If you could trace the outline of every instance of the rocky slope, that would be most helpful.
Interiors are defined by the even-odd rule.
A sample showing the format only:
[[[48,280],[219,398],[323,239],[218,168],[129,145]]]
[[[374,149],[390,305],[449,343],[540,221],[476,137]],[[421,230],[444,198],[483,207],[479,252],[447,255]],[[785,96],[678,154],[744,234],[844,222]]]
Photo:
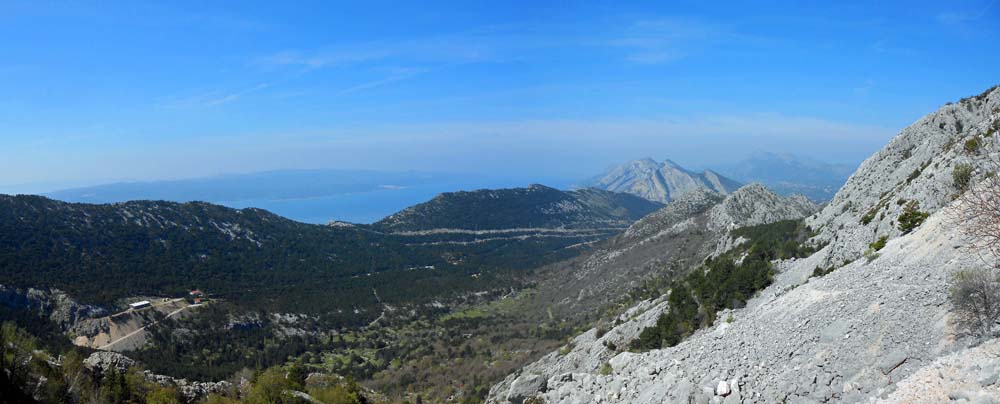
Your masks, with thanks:
[[[913,397],[999,399],[995,385],[996,367],[987,366],[984,358],[991,345],[978,350],[965,350],[970,341],[957,332],[950,319],[946,281],[952,272],[982,266],[980,259],[963,248],[966,243],[958,226],[943,209],[958,193],[951,174],[957,164],[970,164],[973,178],[986,175],[985,162],[997,159],[995,130],[1000,129],[1000,90],[994,89],[946,107],[902,131],[890,144],[864,163],[829,205],[807,222],[819,231],[813,242],[829,244],[811,257],[779,263],[774,283],[749,302],[746,308],[719,314],[716,325],[700,331],[674,347],[642,353],[620,352],[609,347],[622,347],[653,323],[667,306],[663,298],[642,303],[618,318],[619,325],[600,335],[595,328],[580,335],[561,351],[552,353],[512,375],[491,390],[491,402],[518,402],[525,397],[540,396],[548,403],[620,402],[625,403],[689,402],[866,402],[881,398],[894,402],[911,402]],[[896,219],[909,200],[931,215],[923,225],[903,236]],[[889,241],[879,252],[865,253],[870,243],[883,236]],[[821,278],[809,278],[816,267],[840,267]],[[924,379],[942,387],[923,396],[920,390]],[[965,358],[976,363],[955,370]]]
[[[606,341],[622,347],[642,329],[653,324],[666,303],[655,300],[636,310],[636,317],[623,316],[624,323],[599,338],[593,330],[574,339],[570,353],[551,353],[495,389],[493,396],[502,403],[512,391],[523,396],[519,381],[541,375],[545,380],[543,396],[546,402],[599,402],[645,403],[723,400],[727,402],[857,402],[891,392],[891,385],[943,354],[958,348],[947,320],[946,276],[952,271],[975,266],[978,260],[961,250],[954,229],[948,229],[941,214],[913,234],[889,242],[882,256],[870,262],[861,259],[824,277],[800,284],[813,269],[814,257],[788,264],[779,280],[746,308],[719,316],[733,319],[698,333],[675,347],[638,354],[608,350]]]
[[[601,175],[589,181],[583,185],[616,192],[623,192],[639,196],[652,201],[667,203],[697,189],[707,189],[725,195],[739,188],[741,184],[710,170],[697,173],[685,169],[669,160],[660,163],[648,158],[625,163],[610,169]]]
[[[64,292],[58,289],[46,290],[31,288],[18,288],[0,285],[0,305],[15,310],[26,310],[47,319],[56,325],[63,331],[67,331],[80,322],[89,319],[105,316],[109,313],[104,309],[97,306],[81,304]]]
[[[554,312],[571,315],[607,305],[652,276],[681,271],[702,260],[719,248],[718,243],[728,231],[736,228],[789,219],[800,219],[816,211],[817,206],[804,197],[781,197],[759,184],[749,184],[726,196],[703,189],[694,190],[633,224],[626,231],[580,259],[563,264],[558,269],[545,274],[539,286],[540,294],[551,298],[547,304]]]
[[[866,160],[852,176],[825,209],[806,221],[815,229],[820,229],[818,240],[833,243],[828,261],[831,266],[852,261],[862,255],[869,245],[880,237],[897,237],[903,232],[898,228],[897,219],[908,202],[916,200],[921,211],[934,212],[952,201],[959,191],[953,179],[953,173],[959,165],[971,165],[973,179],[987,175],[986,162],[997,157],[989,148],[995,132],[1000,125],[1000,89],[995,87],[978,96],[966,98],[957,103],[946,105],[939,110],[922,118],[900,132],[888,145]]]

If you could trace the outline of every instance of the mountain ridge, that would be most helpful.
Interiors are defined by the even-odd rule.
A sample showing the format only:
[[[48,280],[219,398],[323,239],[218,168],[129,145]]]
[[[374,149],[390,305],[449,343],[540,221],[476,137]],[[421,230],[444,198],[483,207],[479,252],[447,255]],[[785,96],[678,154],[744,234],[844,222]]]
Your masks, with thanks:
[[[738,188],[741,184],[723,176],[712,170],[705,170],[699,173],[688,170],[668,159],[660,163],[648,157],[642,159],[630,161],[610,168],[602,174],[584,182],[582,185],[610,191],[630,193],[657,202],[666,203],[698,188],[705,188],[723,194],[727,194]]]
[[[948,212],[961,189],[952,174],[961,164],[970,166],[971,182],[989,175],[990,162],[999,159],[997,133],[1000,129],[1000,88],[994,87],[981,94],[941,108],[902,130],[889,144],[866,160],[825,208],[804,220],[815,234],[808,243],[821,248],[809,257],[775,261],[775,281],[746,302],[746,308],[726,309],[716,315],[727,320],[698,330],[674,346],[633,353],[616,349],[637,338],[644,329],[655,326],[671,305],[666,295],[641,301],[614,320],[611,329],[590,329],[570,341],[565,347],[517,371],[491,389],[489,402],[504,403],[534,396],[551,403],[569,402],[646,403],[669,402],[907,402],[918,397],[927,402],[942,402],[959,397],[998,399],[990,380],[980,377],[961,385],[952,380],[963,372],[941,366],[940,358],[959,362],[978,351],[966,349],[976,341],[955,329],[949,303],[949,277],[956,272],[981,267],[981,258],[963,248],[964,236]],[[907,205],[919,208],[927,221],[903,230],[897,221]],[[931,389],[919,387],[924,379],[935,383]]]
[[[584,229],[591,228],[624,228],[636,220],[657,209],[663,205],[631,195],[587,188],[563,192],[537,183],[524,188],[448,192],[440,194],[429,201],[409,207],[372,224],[372,228],[390,232],[443,229],[490,230],[522,228]]]

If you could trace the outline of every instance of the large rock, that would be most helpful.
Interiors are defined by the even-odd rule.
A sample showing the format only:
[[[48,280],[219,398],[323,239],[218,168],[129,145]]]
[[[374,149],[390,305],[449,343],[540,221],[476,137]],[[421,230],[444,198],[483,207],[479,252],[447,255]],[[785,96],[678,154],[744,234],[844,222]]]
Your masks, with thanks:
[[[86,358],[83,363],[85,367],[93,372],[100,374],[105,374],[112,371],[120,373],[123,373],[136,364],[136,362],[124,355],[114,352],[97,351]]]
[[[536,374],[527,374],[517,378],[511,385],[507,398],[508,401],[515,404],[521,404],[528,398],[532,397],[545,392],[547,384],[546,380],[543,376]]]
[[[715,394],[718,396],[727,396],[729,395],[731,391],[729,383],[726,381],[719,381],[719,382],[715,390]]]

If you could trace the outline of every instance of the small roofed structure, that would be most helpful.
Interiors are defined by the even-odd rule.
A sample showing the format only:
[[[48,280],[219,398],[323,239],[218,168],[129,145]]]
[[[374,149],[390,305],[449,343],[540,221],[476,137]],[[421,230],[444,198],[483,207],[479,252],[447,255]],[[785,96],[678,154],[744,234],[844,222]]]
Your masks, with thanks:
[[[130,303],[129,305],[131,309],[140,309],[144,308],[149,307],[151,306],[151,302],[147,300],[142,300],[144,301],[133,302],[135,303]]]
[[[189,296],[194,297],[201,297],[203,296],[203,292],[201,290],[197,289],[196,289],[189,292]]]

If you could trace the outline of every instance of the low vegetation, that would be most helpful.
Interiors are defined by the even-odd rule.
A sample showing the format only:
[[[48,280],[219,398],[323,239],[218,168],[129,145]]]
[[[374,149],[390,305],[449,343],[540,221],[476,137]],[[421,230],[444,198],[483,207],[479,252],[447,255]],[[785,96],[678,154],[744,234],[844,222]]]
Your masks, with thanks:
[[[960,228],[970,241],[968,248],[987,261],[985,267],[958,272],[951,278],[950,298],[957,322],[971,334],[982,337],[995,336],[994,329],[1000,317],[1000,177],[993,175],[985,177],[981,184],[969,188],[960,198],[960,202],[954,210],[949,211],[954,221],[960,224]],[[990,172],[1000,169],[1000,162],[991,162]]]
[[[966,191],[970,185],[973,169],[972,165],[966,164],[959,164],[954,167],[952,174],[953,184],[959,193]]]
[[[884,235],[880,237],[874,242],[869,245],[870,248],[875,251],[879,251],[883,248],[884,248],[887,243],[888,239],[888,236]]]
[[[978,152],[981,146],[981,142],[979,137],[973,136],[964,143],[964,151],[969,154],[974,154]]]
[[[989,267],[969,270],[961,271],[952,276],[949,294],[958,323],[964,327],[970,333],[978,336],[985,337],[993,335],[992,329],[1000,318],[1000,273]]]
[[[706,260],[704,264],[686,276],[672,282],[668,297],[668,308],[658,319],[654,326],[644,329],[638,338],[629,344],[632,350],[648,350],[674,346],[700,328],[712,325],[715,321],[718,310],[740,308],[758,291],[771,284],[774,273],[772,265],[773,260],[808,256],[814,252],[814,248],[805,244],[812,232],[800,221],[781,221],[774,223],[737,229],[732,232],[733,237],[745,237],[749,241],[718,257]]]
[[[898,226],[899,230],[906,234],[917,228],[929,217],[929,213],[925,212],[919,210],[919,203],[914,200],[910,200],[904,207],[903,211],[897,219]]]

